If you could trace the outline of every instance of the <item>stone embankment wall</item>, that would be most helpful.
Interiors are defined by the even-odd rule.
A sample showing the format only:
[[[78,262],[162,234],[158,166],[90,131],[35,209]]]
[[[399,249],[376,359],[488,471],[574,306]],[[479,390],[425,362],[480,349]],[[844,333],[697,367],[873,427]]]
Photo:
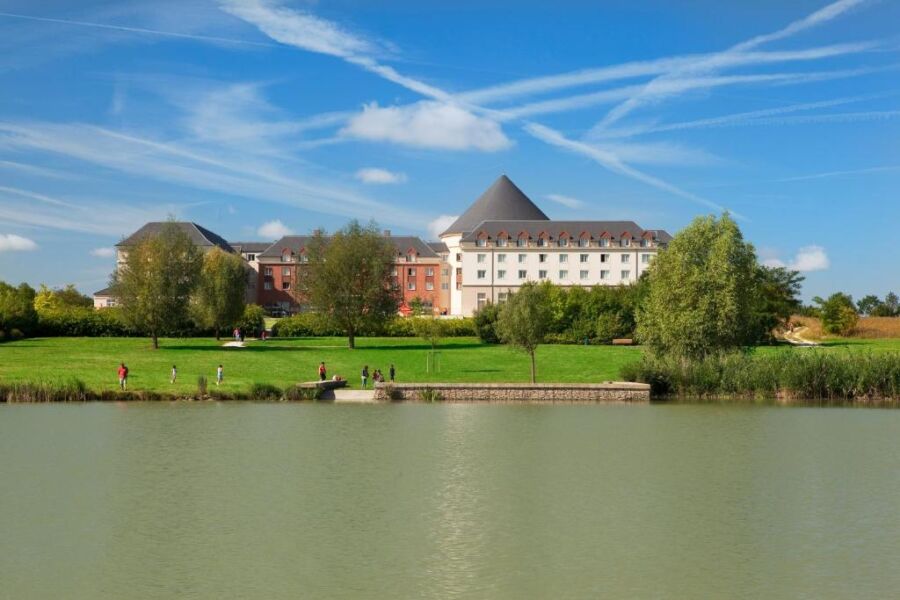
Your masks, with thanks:
[[[440,383],[404,384],[376,384],[374,400],[379,401],[436,401],[461,402],[588,402],[641,403],[650,402],[650,386],[645,384],[622,382],[611,382],[600,384],[444,384]]]

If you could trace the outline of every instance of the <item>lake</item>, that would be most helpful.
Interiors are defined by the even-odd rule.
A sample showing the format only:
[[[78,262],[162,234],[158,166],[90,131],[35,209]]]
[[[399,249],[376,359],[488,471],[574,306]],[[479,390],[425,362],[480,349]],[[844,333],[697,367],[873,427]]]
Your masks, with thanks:
[[[900,410],[704,405],[393,405],[355,406],[300,404],[138,403],[69,405],[0,405],[0,598],[268,598],[896,598],[900,577]]]

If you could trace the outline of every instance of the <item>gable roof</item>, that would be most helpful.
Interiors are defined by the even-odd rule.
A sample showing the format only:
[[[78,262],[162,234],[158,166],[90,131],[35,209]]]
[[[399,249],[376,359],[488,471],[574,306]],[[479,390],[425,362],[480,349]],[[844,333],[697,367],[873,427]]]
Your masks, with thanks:
[[[405,255],[410,248],[414,248],[418,256],[429,258],[438,258],[438,254],[427,244],[417,237],[411,236],[390,236],[389,238],[393,243],[396,249],[398,255]],[[283,249],[287,248],[295,252],[306,246],[313,236],[300,236],[292,235],[283,237],[273,244],[267,247],[265,251],[258,255],[258,257],[269,258],[281,258]]]
[[[272,244],[272,242],[244,242],[239,241],[235,242],[228,242],[236,252],[241,252],[260,253],[268,249]]]
[[[202,247],[210,247],[217,246],[227,252],[235,251],[226,240],[217,234],[193,222],[171,222],[189,237],[194,245]],[[168,222],[149,222],[125,239],[118,243],[116,247],[125,247],[135,245],[147,237],[159,235],[163,228]]]
[[[520,232],[527,232],[530,237],[536,238],[543,233],[556,240],[563,233],[574,239],[578,239],[584,231],[594,238],[598,238],[605,232],[609,234],[610,239],[617,240],[626,232],[630,233],[633,238],[640,238],[646,231],[632,221],[579,221],[535,220],[488,220],[478,224],[471,232],[462,237],[462,241],[473,242],[481,235],[486,235],[491,238],[495,238],[502,233],[506,233],[513,239],[517,238]],[[663,230],[650,230],[654,235],[656,240],[661,243],[667,243],[671,240],[671,236]]]
[[[442,233],[441,237],[450,234],[464,234],[473,231],[478,224],[490,220],[520,220],[525,221],[550,220],[506,175],[501,175],[459,218]]]
[[[449,253],[449,249],[446,243],[442,242],[426,242],[429,247],[435,252],[439,254],[444,253]]]

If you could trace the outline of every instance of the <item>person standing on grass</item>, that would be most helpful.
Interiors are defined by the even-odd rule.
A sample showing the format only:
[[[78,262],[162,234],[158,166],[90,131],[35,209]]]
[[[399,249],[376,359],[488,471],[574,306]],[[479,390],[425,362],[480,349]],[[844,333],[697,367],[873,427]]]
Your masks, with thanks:
[[[224,376],[223,366],[220,364],[217,369],[216,376],[216,384],[217,386],[221,384],[223,382]]]
[[[389,379],[392,384],[395,380],[395,368],[393,364],[391,364],[389,368]]]
[[[177,370],[176,365],[172,364],[171,375],[171,382],[173,385],[176,381],[177,375]]]
[[[368,366],[366,364],[361,371],[362,388],[366,390],[369,374]]]
[[[324,362],[325,361],[321,362],[318,368],[318,373],[320,381],[325,381],[327,376],[327,374],[326,367]]]
[[[118,369],[118,373],[120,389],[124,391],[127,387],[128,369],[123,361]]]

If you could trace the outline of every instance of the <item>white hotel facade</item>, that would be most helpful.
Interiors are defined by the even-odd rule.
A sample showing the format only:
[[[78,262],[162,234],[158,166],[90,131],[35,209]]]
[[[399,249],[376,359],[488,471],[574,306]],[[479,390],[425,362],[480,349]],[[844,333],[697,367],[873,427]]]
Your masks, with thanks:
[[[662,230],[645,230],[632,221],[558,221],[549,219],[523,192],[504,175],[499,178],[483,195],[439,237],[446,246],[446,261],[451,272],[450,291],[450,314],[468,316],[488,302],[501,303],[524,283],[531,281],[547,281],[563,286],[628,285],[634,283],[647,268],[658,251],[667,245],[672,236]]]

